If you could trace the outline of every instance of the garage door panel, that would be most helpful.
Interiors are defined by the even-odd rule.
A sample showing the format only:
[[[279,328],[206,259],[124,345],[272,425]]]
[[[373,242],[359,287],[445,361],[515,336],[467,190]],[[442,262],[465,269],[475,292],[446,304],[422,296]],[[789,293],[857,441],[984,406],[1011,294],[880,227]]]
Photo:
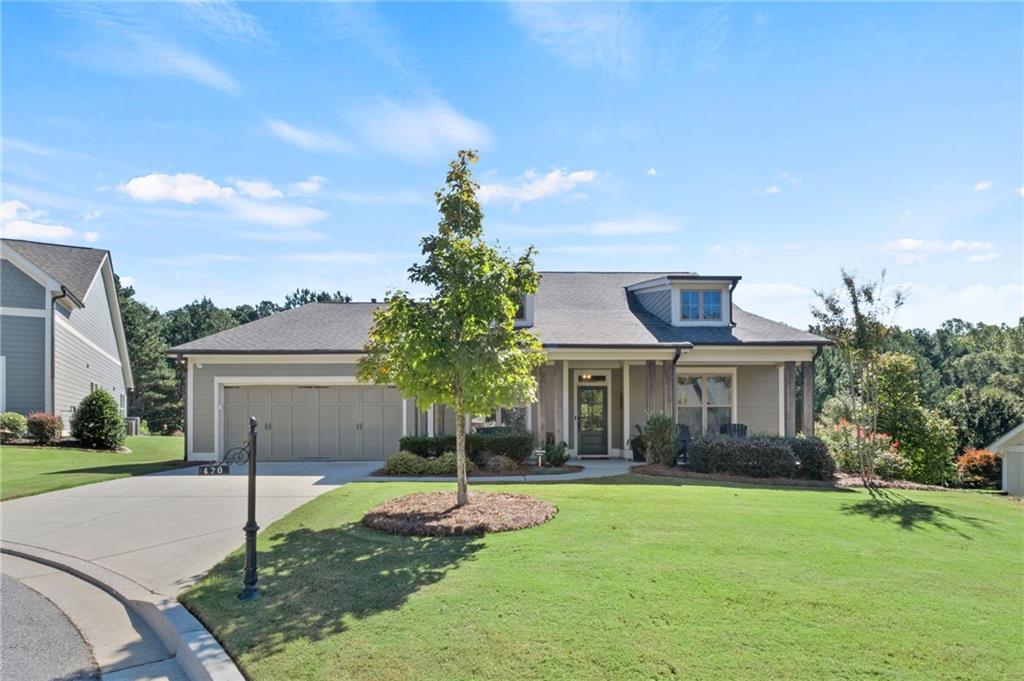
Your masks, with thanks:
[[[361,418],[361,406],[357,404],[344,404],[339,409],[339,435],[338,448],[332,456],[336,458],[358,459],[362,458],[363,442],[363,434],[357,425]]]
[[[381,431],[381,456],[376,458],[381,458],[389,456],[399,451],[399,441],[401,437],[402,425],[401,420],[402,416],[401,411],[401,405],[400,402],[396,404],[385,404],[383,408]]]
[[[273,458],[281,460],[293,458],[292,449],[292,429],[291,425],[292,413],[292,407],[275,404],[271,407],[270,430]],[[272,398],[277,396],[272,394]]]
[[[292,407],[291,433],[292,437],[292,458],[312,458],[319,457],[318,438],[318,410],[316,406],[311,404],[297,404]],[[299,397],[303,391],[296,391],[296,396]]]

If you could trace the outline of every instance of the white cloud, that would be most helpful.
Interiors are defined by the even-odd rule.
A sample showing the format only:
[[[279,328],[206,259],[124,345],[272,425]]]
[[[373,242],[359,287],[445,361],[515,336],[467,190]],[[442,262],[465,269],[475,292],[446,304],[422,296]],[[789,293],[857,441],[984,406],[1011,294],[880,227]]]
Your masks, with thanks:
[[[921,264],[927,260],[930,255],[942,253],[968,253],[975,254],[967,258],[968,263],[987,262],[997,257],[994,252],[994,244],[990,242],[955,240],[949,243],[935,240],[926,240],[906,237],[885,243],[882,250],[896,254],[895,264],[906,265]]]
[[[784,172],[780,174],[780,178],[795,186],[800,186],[802,183],[802,177],[792,172],[788,171],[784,171]]]
[[[990,180],[982,180],[977,182],[974,186],[974,190],[977,192],[987,192],[992,188],[993,184]]]
[[[102,212],[99,210],[92,210],[87,212],[82,216],[83,221],[88,222],[93,221],[98,219],[102,216]]]
[[[72,229],[63,225],[45,221],[45,211],[32,210],[23,202],[16,200],[8,200],[0,203],[0,233],[5,238],[53,241],[68,241],[76,237],[76,232]]]
[[[596,67],[613,74],[628,75],[637,67],[640,53],[645,45],[645,35],[634,12],[629,6],[621,4],[557,4],[521,2],[508,5],[513,18],[535,42],[572,66],[583,68]]]
[[[288,186],[288,193],[290,196],[299,195],[309,195],[317,193],[324,187],[327,181],[323,176],[314,175],[305,180],[293,183]]]
[[[649,167],[645,172],[646,175],[652,177],[657,175],[657,169],[653,167]]]
[[[258,199],[266,199],[281,198],[285,195],[281,190],[275,187],[271,183],[261,180],[254,180],[250,181],[242,180],[236,180],[234,184],[238,191],[243,195]]]
[[[1017,284],[1000,284],[994,285],[975,283],[957,288],[942,284],[938,285],[912,282],[899,285],[906,295],[906,304],[895,314],[895,322],[906,328],[935,328],[947,319],[956,317],[973,322],[998,323],[1015,323],[1024,313],[1024,286]]]
[[[539,175],[535,170],[527,170],[516,184],[481,184],[478,195],[482,203],[495,202],[525,203],[534,201],[557,194],[566,194],[579,185],[592,182],[598,176],[595,170],[567,171],[560,169],[555,169],[544,175]]]
[[[134,285],[136,281],[135,277],[127,276],[119,276],[120,284],[125,287]]]
[[[228,199],[235,195],[235,191],[228,187],[224,187],[199,175],[187,173],[170,174],[156,173],[130,179],[127,183],[120,185],[119,189],[133,198],[147,202],[169,200],[189,204],[202,200]]]
[[[763,192],[768,195],[779,194],[781,193],[781,189],[776,185],[772,185]]]
[[[42,157],[56,157],[61,155],[59,151],[50,147],[39,145],[8,137],[3,137],[1,143],[4,151],[19,151]]]
[[[284,227],[301,227],[321,221],[328,217],[328,213],[319,209],[305,206],[245,200],[238,199],[230,202],[230,207],[233,213],[244,220],[249,222]]]
[[[82,233],[82,238],[86,241],[91,243],[96,242],[99,238],[99,233],[94,231],[87,231]]]
[[[1018,196],[1019,195],[1022,197],[1024,197],[1024,186],[1022,186],[1017,189]]]
[[[385,153],[408,161],[423,162],[453,156],[458,149],[481,148],[490,144],[492,137],[487,126],[460,113],[448,103],[439,99],[413,104],[403,104],[393,100],[382,99],[354,115],[353,123],[367,144]]]
[[[310,151],[325,153],[352,154],[355,150],[354,146],[348,141],[342,137],[333,133],[302,128],[282,120],[276,119],[269,119],[265,122],[267,128],[273,135],[297,147]]]
[[[234,39],[246,42],[263,38],[263,31],[253,16],[240,9],[236,3],[224,1],[207,2],[203,1],[190,1],[179,5],[185,18],[201,30],[214,37]]]
[[[239,83],[226,72],[200,55],[192,53],[173,45],[140,39],[136,41],[141,53],[140,60],[135,67],[142,71],[168,76],[184,77],[211,88],[231,93],[239,89]],[[129,69],[134,68],[124,63],[124,68]]]
[[[675,233],[682,229],[682,222],[676,219],[654,216],[648,216],[629,219],[617,220],[609,220],[578,224],[530,226],[520,225],[510,225],[498,228],[522,234],[568,234],[601,236],[614,235],[642,235]]]

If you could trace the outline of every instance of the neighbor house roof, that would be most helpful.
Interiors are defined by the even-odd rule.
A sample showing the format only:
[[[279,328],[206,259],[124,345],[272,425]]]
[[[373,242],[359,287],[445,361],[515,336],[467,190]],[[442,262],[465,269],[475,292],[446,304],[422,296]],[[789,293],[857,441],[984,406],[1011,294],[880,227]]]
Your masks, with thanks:
[[[89,247],[71,246],[13,239],[3,239],[3,243],[24,257],[63,286],[79,305],[84,300],[100,266],[108,255],[108,251]]]
[[[827,339],[750,313],[733,306],[733,325],[676,327],[645,310],[626,286],[672,273],[604,272],[542,272],[540,285],[534,299],[533,327],[546,347],[643,347],[701,345],[819,345],[829,343]],[[365,347],[372,323],[372,311],[383,303],[312,303],[174,347],[170,351],[186,354],[252,354],[359,353]]]

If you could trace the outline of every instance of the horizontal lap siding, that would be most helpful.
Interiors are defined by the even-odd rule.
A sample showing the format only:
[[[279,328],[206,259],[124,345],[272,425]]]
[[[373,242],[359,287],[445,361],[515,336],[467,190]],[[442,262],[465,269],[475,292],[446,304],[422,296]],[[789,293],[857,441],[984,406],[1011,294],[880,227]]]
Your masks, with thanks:
[[[45,410],[45,355],[46,323],[44,318],[6,315],[0,317],[0,352],[5,358],[6,383],[5,388],[5,409],[24,414]]]
[[[747,425],[749,433],[779,433],[779,371],[777,366],[770,365],[766,366],[740,366],[737,370],[737,398],[738,422]]]
[[[193,451],[203,453],[214,452],[215,426],[215,410],[214,381],[215,377],[274,377],[293,376],[307,378],[310,385],[316,384],[316,377],[328,377],[355,376],[356,364],[222,364],[200,362],[203,368],[192,367],[193,377],[193,393],[190,408],[193,417],[192,428],[192,439]]]
[[[44,287],[27,275],[13,263],[7,260],[0,260],[0,306],[5,307],[40,309],[46,309],[46,299]]]
[[[81,308],[68,310],[61,305],[56,306],[54,330],[54,411],[69,423],[71,412],[89,392],[91,383],[113,394],[119,405],[126,402],[123,370],[119,360],[111,359],[120,357],[111,315],[106,284],[100,270],[90,288]]]

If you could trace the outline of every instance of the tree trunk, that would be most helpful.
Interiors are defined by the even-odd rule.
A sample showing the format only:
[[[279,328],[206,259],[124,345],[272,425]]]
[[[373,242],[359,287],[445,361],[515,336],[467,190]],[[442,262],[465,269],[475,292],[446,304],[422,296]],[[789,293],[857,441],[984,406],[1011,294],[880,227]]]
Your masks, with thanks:
[[[467,475],[465,438],[465,417],[461,408],[455,408],[454,413],[455,418],[456,444],[457,470],[457,505],[461,507],[468,503]]]

